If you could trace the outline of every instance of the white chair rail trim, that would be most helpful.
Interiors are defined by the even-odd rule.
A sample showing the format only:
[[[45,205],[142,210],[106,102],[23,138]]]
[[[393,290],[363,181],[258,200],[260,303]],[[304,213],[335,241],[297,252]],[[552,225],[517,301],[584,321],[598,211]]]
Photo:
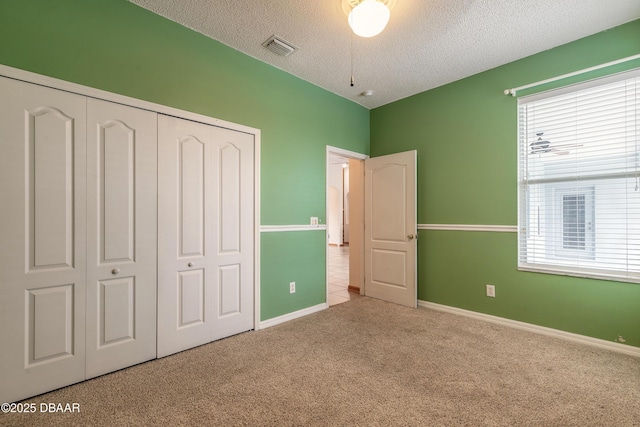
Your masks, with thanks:
[[[510,232],[517,233],[517,225],[480,225],[458,224],[418,224],[417,228],[420,230],[434,230],[457,231],[466,231],[489,232]]]
[[[322,231],[326,230],[326,224],[322,224],[318,225],[260,225],[260,232],[280,232],[303,231]]]

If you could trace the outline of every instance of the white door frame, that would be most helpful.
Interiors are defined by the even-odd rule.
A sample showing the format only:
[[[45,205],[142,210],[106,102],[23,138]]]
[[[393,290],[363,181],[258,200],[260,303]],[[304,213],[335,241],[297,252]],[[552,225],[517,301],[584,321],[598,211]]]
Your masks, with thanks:
[[[329,183],[330,163],[330,157],[332,154],[351,159],[365,160],[369,158],[369,155],[327,145],[326,148],[326,171],[325,175],[326,181],[325,198],[326,196],[325,207],[326,228],[324,241],[325,249],[325,280],[326,302],[327,308],[329,305],[328,271],[328,249],[327,232],[329,228],[329,191],[330,187]],[[359,293],[364,296],[364,283]],[[364,245],[364,239],[361,243]]]
[[[238,131],[254,135],[254,252],[254,329],[259,330],[260,310],[260,161],[261,131],[258,129],[183,110],[178,109],[86,86],[34,73],[0,64],[0,76],[6,77],[60,90],[130,106],[172,116]]]

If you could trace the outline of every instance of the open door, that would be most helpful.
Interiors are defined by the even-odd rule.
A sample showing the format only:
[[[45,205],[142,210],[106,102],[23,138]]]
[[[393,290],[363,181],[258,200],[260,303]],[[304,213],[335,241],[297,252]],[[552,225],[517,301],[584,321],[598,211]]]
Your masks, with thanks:
[[[412,151],[365,159],[365,295],[395,303],[412,307],[417,307],[416,264],[417,247],[416,176],[417,152]]]

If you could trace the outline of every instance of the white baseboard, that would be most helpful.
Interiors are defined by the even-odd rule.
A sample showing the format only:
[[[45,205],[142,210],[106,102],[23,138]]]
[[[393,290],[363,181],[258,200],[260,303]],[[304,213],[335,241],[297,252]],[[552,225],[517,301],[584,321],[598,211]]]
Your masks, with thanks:
[[[329,307],[326,303],[322,303],[317,305],[300,310],[280,316],[263,321],[259,322],[259,329],[264,329],[270,327],[311,314],[321,311]]]
[[[532,324],[500,317],[439,304],[426,301],[418,300],[418,306],[426,308],[451,313],[489,322],[511,327],[518,329],[584,344],[617,352],[637,357],[640,357],[640,347],[636,347],[577,334]]]

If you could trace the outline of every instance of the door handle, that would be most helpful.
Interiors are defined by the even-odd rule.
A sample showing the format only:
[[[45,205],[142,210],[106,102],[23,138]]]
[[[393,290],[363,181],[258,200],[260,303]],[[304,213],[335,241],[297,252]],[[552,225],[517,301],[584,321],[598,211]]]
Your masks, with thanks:
[[[417,239],[418,236],[416,235],[411,234],[407,235],[408,240],[413,240],[415,238]]]
[[[118,268],[113,268],[115,269],[111,269],[113,270],[111,271],[113,275],[115,275],[119,273],[120,273],[120,269]]]
[[[189,266],[187,267],[192,267],[193,266],[193,262],[189,262],[187,265]]]

